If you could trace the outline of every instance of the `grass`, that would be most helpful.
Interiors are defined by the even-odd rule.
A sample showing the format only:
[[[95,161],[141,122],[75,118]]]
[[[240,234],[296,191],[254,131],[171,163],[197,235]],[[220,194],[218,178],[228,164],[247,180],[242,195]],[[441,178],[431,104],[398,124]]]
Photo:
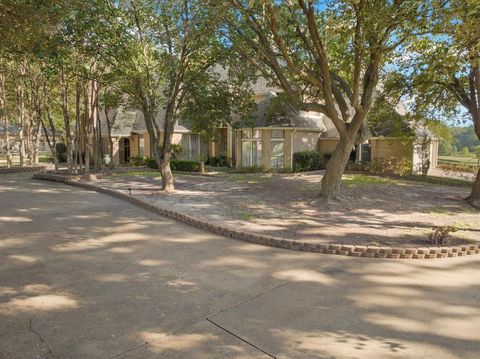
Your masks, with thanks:
[[[456,179],[444,178],[429,176],[411,176],[403,178],[382,177],[365,175],[359,174],[349,174],[343,176],[342,180],[342,184],[347,185],[357,186],[362,185],[377,184],[396,185],[405,185],[408,181],[419,182],[428,184],[433,185],[442,185],[462,187],[471,187],[472,183],[468,181]]]
[[[353,175],[349,174],[342,177],[342,184],[346,185],[357,186],[362,185],[377,184],[398,185],[402,183],[394,178],[384,177],[380,177],[365,175]]]
[[[470,154],[472,155],[468,157],[454,156],[439,156],[439,163],[447,163],[466,164],[471,164],[475,165],[478,164],[478,159],[476,155],[474,154]]]
[[[160,172],[156,171],[129,171],[127,172],[116,173],[113,175],[118,176],[124,176],[122,177],[129,176],[134,176],[153,177],[161,177],[161,176]]]
[[[452,186],[467,187],[471,187],[472,183],[468,181],[456,179],[436,177],[432,176],[412,176],[407,178],[407,179],[412,181],[421,182],[434,185],[445,185]]]
[[[255,174],[247,174],[233,173],[224,176],[225,180],[232,182],[243,183],[256,183],[267,182],[273,180],[274,177],[272,175],[268,175],[259,173]]]

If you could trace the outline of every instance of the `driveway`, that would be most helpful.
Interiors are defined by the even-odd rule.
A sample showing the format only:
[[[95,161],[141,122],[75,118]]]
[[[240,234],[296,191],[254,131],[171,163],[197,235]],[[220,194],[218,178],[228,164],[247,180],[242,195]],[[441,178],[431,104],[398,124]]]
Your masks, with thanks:
[[[0,358],[306,358],[477,358],[480,351],[480,256],[431,260],[389,260],[354,258],[291,251],[259,246],[221,237],[156,215],[108,196],[56,183],[33,181],[25,175],[1,175],[0,180]]]

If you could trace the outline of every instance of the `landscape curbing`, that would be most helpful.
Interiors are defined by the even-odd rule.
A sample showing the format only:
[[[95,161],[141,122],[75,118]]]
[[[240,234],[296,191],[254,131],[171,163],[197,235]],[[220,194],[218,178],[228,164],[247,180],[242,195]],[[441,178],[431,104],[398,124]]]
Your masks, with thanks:
[[[250,232],[240,232],[224,226],[220,226],[195,218],[191,216],[157,206],[122,192],[117,191],[81,181],[77,179],[70,179],[63,175],[44,173],[34,173],[34,179],[58,182],[106,194],[123,200],[160,215],[174,219],[210,232],[235,239],[266,246],[302,251],[327,254],[341,255],[353,257],[370,258],[403,259],[425,259],[448,258],[471,255],[480,253],[480,244],[469,244],[446,247],[384,247],[359,245],[325,244],[302,242]]]

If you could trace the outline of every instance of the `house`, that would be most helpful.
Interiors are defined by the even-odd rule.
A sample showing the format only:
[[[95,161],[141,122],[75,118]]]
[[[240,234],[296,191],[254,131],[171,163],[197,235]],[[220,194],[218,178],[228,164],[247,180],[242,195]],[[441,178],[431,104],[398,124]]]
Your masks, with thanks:
[[[131,110],[121,106],[117,109],[113,109],[108,112],[108,120],[111,125],[111,134],[113,142],[113,161],[115,165],[128,163],[130,157],[141,156],[153,157],[153,149],[146,127],[143,113],[138,110]],[[208,155],[208,146],[203,142],[198,134],[194,134],[186,125],[180,121],[175,124],[173,139],[173,144],[180,144],[182,149],[181,159],[200,160],[205,160]],[[103,143],[105,149],[105,153],[108,153],[109,146],[107,117],[105,111],[101,111],[100,116],[101,128]],[[164,111],[159,111],[155,117],[156,122],[160,129],[160,140],[163,141],[164,116]]]
[[[259,167],[275,169],[293,169],[293,158],[295,153],[308,150],[320,151],[323,167],[327,164],[339,140],[338,132],[330,119],[322,113],[298,111],[284,101],[276,88],[271,87],[265,79],[261,78],[252,86],[258,107],[253,123],[246,123],[239,120],[232,124],[218,128],[215,142],[205,143],[199,135],[192,132],[190,127],[180,120],[175,125],[174,130],[173,143],[181,145],[182,151],[180,158],[194,160],[205,160],[209,157],[225,156],[229,162],[237,167]],[[413,171],[419,172],[425,157],[421,152],[426,150],[420,140],[427,138],[430,167],[436,167],[438,156],[438,140],[425,128],[405,124],[400,137],[386,127],[373,129],[372,136],[368,140],[352,149],[351,160],[364,163],[386,160],[392,158],[398,161],[404,160],[411,162]],[[108,113],[113,124],[112,128],[114,163],[118,164],[127,163],[129,158],[135,156],[152,156],[152,150],[142,111],[130,110],[121,107]],[[108,133],[105,112],[101,110],[102,135],[107,143]],[[164,125],[164,113],[162,109],[156,115],[156,121],[162,133]],[[110,145],[105,142],[105,149]]]
[[[231,137],[234,144],[232,151],[222,146],[214,146],[216,150],[215,155],[226,155],[238,167],[260,167],[276,169],[293,169],[293,153],[309,150],[315,150],[321,153],[322,164],[324,168],[339,142],[339,135],[332,121],[323,113],[298,111],[287,104],[277,100],[281,98],[274,89],[270,87],[264,82],[256,82],[254,89],[258,110],[253,124],[248,124],[237,122],[234,130],[230,127],[222,128],[219,133],[219,145],[228,142],[225,136]],[[386,126],[382,129],[377,128],[368,140],[352,149],[351,161],[366,163],[373,161],[382,161],[392,159],[411,163],[413,173],[420,173],[425,157],[426,150],[431,169],[437,167],[439,141],[425,128],[418,125],[410,124],[405,121],[400,136]],[[400,118],[404,115],[404,109],[397,109],[399,113]],[[425,146],[424,140],[428,142]]]
[[[14,124],[8,126],[9,139],[9,143],[10,149],[13,153],[18,153],[20,149],[20,143],[19,126]],[[0,153],[5,152],[7,143],[6,138],[6,132],[7,134],[6,128],[2,125],[0,125]],[[48,151],[49,149],[45,136],[43,131],[40,131],[38,141],[39,151]]]

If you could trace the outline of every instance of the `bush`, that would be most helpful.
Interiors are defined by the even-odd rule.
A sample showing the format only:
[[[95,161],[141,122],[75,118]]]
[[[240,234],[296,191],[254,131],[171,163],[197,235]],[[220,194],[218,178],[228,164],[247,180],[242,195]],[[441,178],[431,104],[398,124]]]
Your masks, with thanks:
[[[196,161],[186,160],[173,160],[170,162],[170,166],[173,172],[174,171],[195,172],[200,172],[200,163]]]
[[[451,163],[439,163],[438,167],[445,171],[452,172],[462,172],[477,173],[478,169],[476,165],[472,164],[471,165],[467,164]]]
[[[311,151],[306,151],[298,152],[294,153],[293,158],[293,168],[294,172],[301,172],[317,170],[321,168],[321,154],[318,152],[313,150]]]
[[[365,171],[374,174],[382,174],[402,176],[409,176],[413,174],[413,166],[412,161],[404,159],[399,160],[394,158],[388,158],[386,159],[377,159],[373,161],[365,166]]]
[[[227,156],[225,155],[220,155],[222,156],[217,156],[209,157],[206,162],[207,165],[216,166],[228,167],[229,165],[229,160]]]
[[[58,162],[63,163],[67,162],[67,155],[66,150],[67,152],[66,145],[63,143],[56,143],[56,155]]]
[[[131,156],[129,159],[129,164],[136,167],[141,166],[146,166],[148,157],[144,156]]]
[[[146,157],[145,163],[148,168],[154,169],[158,169],[158,166],[156,160],[153,158],[148,157],[147,159]]]

